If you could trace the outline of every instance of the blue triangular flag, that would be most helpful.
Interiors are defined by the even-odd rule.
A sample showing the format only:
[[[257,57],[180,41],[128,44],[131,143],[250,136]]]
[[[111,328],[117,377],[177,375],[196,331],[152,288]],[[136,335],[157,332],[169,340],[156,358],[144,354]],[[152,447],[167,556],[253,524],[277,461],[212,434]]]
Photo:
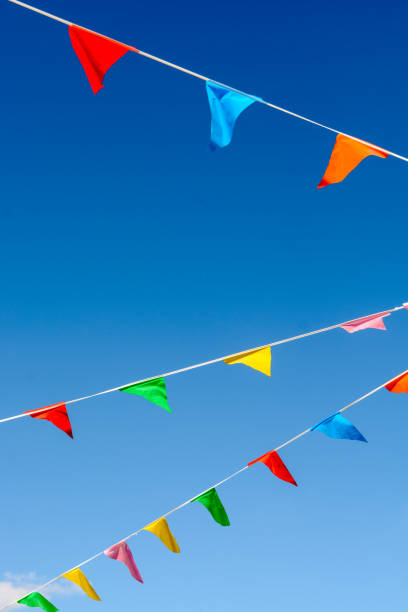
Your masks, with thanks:
[[[206,82],[206,87],[211,113],[211,138],[210,147],[212,150],[227,146],[231,141],[236,120],[244,110],[257,100],[207,81]]]
[[[339,413],[337,413],[320,422],[311,428],[311,431],[317,430],[332,438],[341,439],[358,440],[364,442],[368,442],[357,429],[354,425]]]

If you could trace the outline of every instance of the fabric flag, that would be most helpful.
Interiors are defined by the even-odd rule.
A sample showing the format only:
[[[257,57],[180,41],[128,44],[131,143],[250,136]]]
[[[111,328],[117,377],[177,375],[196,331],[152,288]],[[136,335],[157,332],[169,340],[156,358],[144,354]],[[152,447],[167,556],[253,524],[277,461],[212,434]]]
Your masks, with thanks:
[[[58,428],[65,432],[69,436],[73,439],[73,435],[71,426],[65,403],[61,403],[43,407],[45,409],[29,415],[33,418],[48,420]],[[26,411],[25,414],[32,412],[30,411]]]
[[[131,551],[129,547],[125,541],[120,543],[112,546],[108,549],[104,551],[105,555],[114,560],[117,560],[125,564],[133,578],[142,583],[143,583],[143,580],[137,566],[135,562]]]
[[[139,395],[161,407],[170,413],[172,412],[168,404],[165,381],[166,380],[162,377],[144,382],[126,386],[119,389],[121,391],[134,394]]]
[[[30,607],[37,607],[41,608],[46,612],[57,612],[58,610],[56,607],[39,593],[37,592],[33,592],[27,596],[20,599],[17,603],[26,605]]]
[[[325,434],[329,437],[337,439],[341,439],[358,440],[363,442],[367,442],[363,435],[359,432],[355,426],[340,413],[337,413],[321,421],[311,428],[311,431],[317,430]]]
[[[350,321],[341,325],[340,327],[349,333],[353,333],[357,331],[370,328],[374,329],[385,330],[387,329],[383,321],[383,318],[391,314],[390,310],[382,313],[361,318]]]
[[[240,114],[248,107],[257,100],[220,86],[210,81],[206,81],[206,89],[210,106],[211,118],[211,137],[210,148],[213,150],[227,146],[231,142],[235,123]]]
[[[195,498],[191,503],[198,501],[204,506],[206,507],[216,522],[223,526],[229,526],[230,522],[228,516],[222,503],[215,488],[213,488],[208,491]]]
[[[271,376],[271,347],[266,347],[259,350],[247,352],[240,355],[234,356],[223,360],[227,364],[234,364],[241,363],[259,371],[267,376]]]
[[[143,528],[143,529],[151,532],[157,536],[169,550],[175,553],[180,553],[180,548],[171,531],[165,518],[160,518],[152,523]]]
[[[69,25],[69,33],[72,45],[84,69],[89,81],[94,94],[104,87],[103,82],[105,74],[113,64],[129,51],[139,52],[136,48],[127,45],[75,25]]]
[[[403,373],[385,385],[386,389],[394,393],[408,393],[408,373]]]
[[[387,158],[388,154],[368,143],[362,143],[339,133],[337,137],[327,169],[318,187],[319,188],[335,183],[341,182],[363,159],[370,155],[374,155],[383,158]]]
[[[283,480],[296,486],[298,485],[285,465],[280,457],[276,451],[271,451],[255,460],[252,461],[247,465],[250,466],[257,462],[262,462],[271,470],[274,475]]]
[[[76,569],[69,571],[61,576],[65,578],[76,584],[78,586],[92,599],[96,601],[102,601],[98,595],[95,591],[82,571],[78,567]]]

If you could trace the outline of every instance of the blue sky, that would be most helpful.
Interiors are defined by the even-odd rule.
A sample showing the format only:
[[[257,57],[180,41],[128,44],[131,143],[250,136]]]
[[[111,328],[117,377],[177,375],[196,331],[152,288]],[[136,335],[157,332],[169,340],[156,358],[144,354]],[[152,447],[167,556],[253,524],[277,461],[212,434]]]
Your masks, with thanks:
[[[70,44],[67,28],[3,1],[1,7],[2,86],[1,159],[2,208],[1,241],[2,417],[72,398],[394,306],[408,300],[406,256],[406,163],[393,159],[368,159],[340,185],[317,190],[335,140],[331,133],[255,104],[240,117],[230,148],[209,154],[209,112],[204,83],[129,53],[108,72],[104,90],[94,96]],[[75,441],[48,424],[27,419],[1,425],[2,473],[0,596],[59,574],[145,524],[406,368],[408,312],[402,311],[387,319],[388,332],[367,331],[352,335],[340,330],[274,349],[271,380],[242,366],[218,365],[168,379],[172,416],[138,397],[119,393],[77,404],[70,411]],[[62,588],[48,594],[60,610],[152,611],[188,612],[192,610],[280,612],[406,609],[408,495],[404,489],[408,398],[383,391],[347,413],[370,444],[331,440],[316,432],[282,451],[282,457],[300,485],[297,489],[274,478],[264,466],[256,466],[218,490],[232,524],[223,529],[196,503],[168,520],[183,552],[173,556],[150,534],[142,534],[129,543],[146,584],[136,584],[121,564],[102,558],[87,566],[86,573],[103,600],[102,605]],[[343,2],[195,2],[41,0],[39,7],[404,155],[408,155],[406,117],[406,7],[403,3]]]

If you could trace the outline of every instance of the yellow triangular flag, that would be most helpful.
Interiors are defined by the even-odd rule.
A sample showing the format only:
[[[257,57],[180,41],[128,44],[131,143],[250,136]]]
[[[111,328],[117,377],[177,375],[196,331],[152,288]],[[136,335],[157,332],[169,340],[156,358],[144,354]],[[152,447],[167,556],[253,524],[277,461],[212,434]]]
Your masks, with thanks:
[[[230,357],[224,360],[225,363],[230,364],[234,364],[241,363],[259,371],[267,376],[271,376],[271,347],[266,347],[261,349],[240,354],[236,356]]]
[[[92,599],[97,601],[101,601],[101,600],[91,585],[82,571],[78,567],[76,569],[69,571],[61,576],[65,578],[76,584],[78,586]]]
[[[151,532],[157,536],[169,550],[175,553],[180,553],[180,548],[171,531],[165,518],[161,518],[143,528],[143,529]]]

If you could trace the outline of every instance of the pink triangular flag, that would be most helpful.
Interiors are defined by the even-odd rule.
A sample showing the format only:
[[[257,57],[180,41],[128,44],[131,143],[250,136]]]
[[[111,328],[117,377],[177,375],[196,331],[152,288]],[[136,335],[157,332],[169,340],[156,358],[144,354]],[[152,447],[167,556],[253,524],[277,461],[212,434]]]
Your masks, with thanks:
[[[382,313],[361,318],[350,321],[339,326],[349,333],[353,333],[357,331],[370,328],[382,330],[386,330],[386,328],[383,321],[383,317],[388,316],[391,314],[390,310]]]
[[[112,546],[108,549],[104,551],[105,555],[114,560],[117,560],[125,564],[134,578],[143,584],[143,580],[135,562],[131,551],[129,547],[126,542],[122,542]]]

